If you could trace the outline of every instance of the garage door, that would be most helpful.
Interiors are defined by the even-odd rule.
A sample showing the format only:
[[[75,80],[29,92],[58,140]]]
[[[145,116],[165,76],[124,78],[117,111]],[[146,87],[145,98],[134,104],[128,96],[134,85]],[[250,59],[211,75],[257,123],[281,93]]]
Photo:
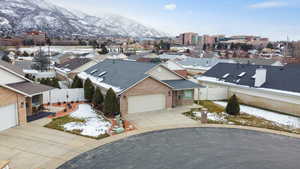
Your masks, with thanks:
[[[161,110],[166,108],[166,99],[165,95],[161,94],[156,94],[158,95],[152,95],[134,96],[130,96],[128,99],[128,113],[149,112],[147,111],[150,111]]]
[[[18,121],[17,117],[16,104],[11,104],[13,105],[3,106],[5,107],[0,107],[0,114],[1,118],[0,119],[0,131],[16,126]]]

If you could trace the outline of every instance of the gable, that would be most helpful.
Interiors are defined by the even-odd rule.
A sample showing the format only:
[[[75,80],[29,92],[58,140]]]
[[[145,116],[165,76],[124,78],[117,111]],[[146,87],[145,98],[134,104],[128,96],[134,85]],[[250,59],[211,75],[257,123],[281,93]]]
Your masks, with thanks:
[[[8,72],[8,71],[1,68],[0,69],[0,84],[5,84],[16,83],[20,82],[25,81],[24,79],[10,72]]]
[[[158,80],[177,80],[184,79],[178,75],[174,72],[173,72],[166,68],[160,65],[156,67],[155,67],[147,73],[151,76]]]

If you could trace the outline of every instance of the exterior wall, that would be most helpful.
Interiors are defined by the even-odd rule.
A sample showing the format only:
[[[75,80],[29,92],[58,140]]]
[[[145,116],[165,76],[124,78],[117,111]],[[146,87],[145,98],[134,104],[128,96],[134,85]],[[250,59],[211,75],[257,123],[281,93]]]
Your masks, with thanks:
[[[232,96],[234,93],[238,97],[241,103],[252,106],[259,107],[264,109],[268,109],[274,111],[292,115],[296,116],[300,116],[300,96],[291,95],[282,93],[277,93],[270,91],[263,90],[255,88],[242,87],[236,86],[227,86],[218,84],[210,83],[204,83],[202,82],[201,84],[209,87],[210,89],[215,90],[223,89],[223,92],[215,93],[218,95],[223,95],[223,98],[228,98]],[[221,99],[212,99],[206,98],[206,100],[223,100]],[[209,92],[208,95],[214,95],[213,92]],[[228,90],[225,93],[224,90]],[[200,94],[203,95],[203,93]],[[202,95],[201,98],[203,98]]]
[[[0,87],[0,107],[5,106],[12,104],[17,104],[18,112],[19,125],[23,125],[26,124],[27,120],[26,105],[25,106],[26,100],[27,99],[23,96],[7,89],[2,87]],[[1,111],[0,113],[1,115]]]
[[[159,66],[149,72],[150,75],[159,80],[178,80],[182,79],[181,77],[177,75],[173,72],[172,72],[165,68],[161,66]]]
[[[24,81],[25,80],[7,71],[0,68],[0,84],[5,84],[16,83]]]
[[[147,95],[156,94],[164,94],[166,97],[166,107],[168,108],[172,108],[172,89],[151,78],[148,78],[146,79],[124,93],[120,96],[120,108],[122,115],[123,116],[127,114],[128,112],[128,97],[131,96]]]

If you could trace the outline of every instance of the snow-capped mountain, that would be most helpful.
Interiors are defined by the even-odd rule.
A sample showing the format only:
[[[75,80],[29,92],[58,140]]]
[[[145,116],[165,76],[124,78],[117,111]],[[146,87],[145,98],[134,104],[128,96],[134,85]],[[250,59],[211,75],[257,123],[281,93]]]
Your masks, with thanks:
[[[69,36],[73,34],[101,36],[121,36],[144,37],[158,37],[165,36],[167,34],[145,26],[135,21],[121,16],[108,14],[98,17],[89,15],[82,12],[69,10],[53,4],[45,0],[0,0],[0,32],[11,32],[20,33],[32,30],[39,30],[47,32],[50,34],[62,36]]]

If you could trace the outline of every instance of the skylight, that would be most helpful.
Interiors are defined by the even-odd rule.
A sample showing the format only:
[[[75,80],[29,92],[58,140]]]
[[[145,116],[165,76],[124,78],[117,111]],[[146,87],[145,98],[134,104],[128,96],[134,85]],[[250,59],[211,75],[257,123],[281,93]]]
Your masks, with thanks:
[[[231,74],[228,73],[226,74],[221,78],[226,78]]]
[[[246,75],[246,72],[243,72],[237,76],[242,77]]]
[[[93,74],[99,70],[96,69],[92,71],[89,73]]]
[[[67,67],[71,65],[67,64],[63,67]]]
[[[106,74],[108,72],[105,71],[101,73],[97,76],[100,77]]]

